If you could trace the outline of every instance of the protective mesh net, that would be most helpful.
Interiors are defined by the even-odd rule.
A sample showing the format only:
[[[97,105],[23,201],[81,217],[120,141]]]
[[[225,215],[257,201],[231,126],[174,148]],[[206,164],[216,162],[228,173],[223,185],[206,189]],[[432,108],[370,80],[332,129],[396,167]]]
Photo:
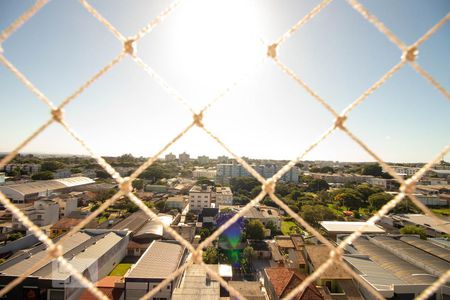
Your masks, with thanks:
[[[267,57],[334,116],[334,121],[328,130],[324,133],[302,153],[283,167],[271,178],[265,179],[243,159],[235,153],[218,137],[211,132],[203,122],[203,117],[209,108],[242,80],[238,79],[199,111],[193,110],[185,99],[137,55],[136,46],[142,37],[149,33],[178,7],[181,1],[175,1],[132,37],[126,37],[85,0],[80,0],[83,7],[95,18],[110,30],[113,35],[123,44],[122,51],[110,62],[96,73],[60,104],[56,106],[11,63],[0,48],[0,61],[8,69],[40,100],[50,108],[50,118],[26,139],[0,161],[0,169],[9,162],[28,144],[52,123],[59,123],[89,154],[119,184],[120,190],[57,242],[53,241],[0,191],[0,201],[19,221],[43,243],[47,246],[47,256],[0,290],[0,296],[4,295],[31,274],[50,261],[55,260],[95,296],[100,299],[109,299],[99,289],[64,258],[61,243],[66,239],[76,233],[116,201],[126,196],[150,217],[158,220],[172,237],[192,253],[192,258],[174,272],[143,297],[147,300],[177,277],[191,264],[200,264],[210,276],[228,290],[231,296],[244,299],[242,295],[202,261],[202,251],[252,207],[268,196],[310,233],[329,248],[329,258],[284,298],[291,299],[313,282],[333,264],[339,264],[357,281],[371,292],[375,298],[384,298],[343,262],[342,256],[344,247],[358,238],[365,227],[378,221],[407,196],[423,213],[431,217],[440,225],[444,225],[442,220],[438,218],[414,196],[416,182],[450,150],[450,144],[443,148],[436,156],[408,180],[403,179],[358,137],[353,134],[345,125],[349,114],[354,108],[363,102],[395,73],[408,63],[411,67],[450,101],[450,93],[416,62],[419,47],[450,19],[449,13],[412,45],[406,45],[390,31],[387,27],[356,0],[347,0],[347,3],[398,47],[403,53],[398,62],[360,96],[340,113],[334,109],[297,75],[281,61],[277,54],[277,50],[281,45],[330,4],[331,0],[325,0],[315,7],[285,33],[279,39],[267,46]],[[177,232],[158,219],[157,215],[134,194],[131,183],[179,139],[195,126],[200,128],[223,148],[254,177],[262,184],[262,191],[241,210],[195,248]],[[83,139],[71,127],[64,118],[64,107],[74,100],[127,55],[129,56],[167,92],[192,112],[192,122],[159,151],[151,157],[128,177],[123,177],[99,155],[95,153]],[[366,224],[348,236],[337,246],[332,245],[328,240],[278,198],[275,193],[277,181],[307,154],[336,130],[344,132],[381,165],[400,185],[400,192],[371,217]],[[0,45],[46,4],[48,0],[39,0],[0,34]],[[450,269],[419,295],[417,299],[426,299],[450,279]]]

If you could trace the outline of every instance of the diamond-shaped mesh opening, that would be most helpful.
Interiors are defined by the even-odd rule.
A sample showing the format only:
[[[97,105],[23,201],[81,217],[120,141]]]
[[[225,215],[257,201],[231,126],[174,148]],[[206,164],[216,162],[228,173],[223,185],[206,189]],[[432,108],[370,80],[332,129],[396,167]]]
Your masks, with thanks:
[[[158,219],[154,212],[140,199],[134,194],[131,186],[133,181],[162,154],[168,150],[175,142],[195,125],[222,147],[262,184],[262,191],[242,209],[219,227],[195,249],[191,244],[169,227],[165,228],[172,237],[191,252],[192,257],[187,263],[170,275],[143,298],[151,297],[182,273],[185,268],[194,263],[203,266],[208,274],[226,288],[233,297],[243,298],[241,294],[232,287],[213,270],[207,267],[203,261],[202,250],[207,247],[250,209],[268,197],[303,227],[324,244],[329,250],[329,257],[310,275],[298,286],[289,292],[284,298],[292,298],[321,276],[328,268],[338,265],[344,269],[363,286],[369,286],[342,261],[343,248],[359,237],[364,226],[351,234],[336,247],[327,240],[277,196],[276,186],[282,175],[288,171],[334,131],[339,130],[346,134],[400,183],[400,193],[380,209],[368,220],[368,224],[375,223],[408,196],[416,206],[426,214],[441,222],[436,216],[414,196],[415,184],[425,173],[450,150],[450,146],[446,146],[440,153],[408,180],[402,179],[366,144],[345,126],[350,111],[363,102],[395,73],[405,65],[410,64],[413,69],[424,78],[446,98],[450,99],[449,92],[416,62],[417,55],[421,45],[450,19],[449,13],[413,44],[408,46],[403,42],[369,11],[356,0],[349,0],[348,4],[372,24],[403,52],[403,56],[398,58],[399,63],[386,73],[340,114],[299,76],[278,57],[278,50],[285,42],[331,2],[327,0],[321,2],[278,39],[267,43],[267,56],[288,76],[335,117],[330,122],[331,126],[309,146],[271,178],[265,179],[260,175],[209,129],[203,117],[208,111],[197,112],[190,107],[187,101],[145,62],[139,56],[139,52],[136,46],[144,36],[176,10],[180,1],[173,2],[152,21],[131,37],[126,37],[85,0],[80,0],[83,7],[104,25],[123,45],[123,49],[109,64],[95,72],[91,76],[83,85],[61,101],[51,101],[7,58],[8,52],[0,53],[0,62],[42,101],[49,106],[49,121],[45,123],[0,161],[0,168],[8,163],[20,151],[52,123],[59,125],[86,150],[89,154],[117,183],[119,187],[118,192],[104,203],[63,238],[67,238],[78,231],[89,221],[121,197],[126,196],[150,217]],[[174,98],[192,112],[192,119],[178,135],[168,138],[169,142],[159,151],[128,177],[123,177],[107,162],[89,147],[82,137],[78,135],[66,121],[63,108],[72,101],[76,101],[79,95],[124,58],[127,54]],[[47,256],[1,290],[0,294],[3,295],[38,268],[40,264],[54,259],[81,284],[99,299],[108,299],[87,277],[79,272],[63,255],[63,250],[58,241],[53,241],[28,219],[4,194],[0,193],[0,201],[9,210],[35,235],[47,246]],[[0,44],[5,41],[48,2],[44,0],[40,0],[32,6],[0,34]],[[431,295],[450,278],[449,270],[420,294],[419,299],[424,299]],[[225,96],[237,83],[232,83],[230,88],[218,93],[219,97]],[[368,288],[375,298],[381,298],[375,290]],[[58,108],[52,103],[61,103]]]

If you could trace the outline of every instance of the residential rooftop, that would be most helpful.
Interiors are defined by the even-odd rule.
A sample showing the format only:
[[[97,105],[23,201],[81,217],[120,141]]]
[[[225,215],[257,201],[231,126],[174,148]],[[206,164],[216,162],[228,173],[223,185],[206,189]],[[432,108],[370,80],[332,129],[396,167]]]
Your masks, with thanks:
[[[378,226],[374,224],[370,224],[366,222],[356,222],[334,221],[322,221],[318,223],[328,232],[331,233],[351,233],[359,229],[364,226],[363,230],[361,228],[362,233],[385,233],[385,230]]]
[[[330,248],[326,245],[321,244],[319,245],[305,245],[306,253],[310,260],[313,265],[314,269],[318,268],[327,261],[330,255]],[[321,274],[319,278],[325,280],[330,279],[328,280],[337,279],[349,279],[353,278],[342,268],[342,266],[334,262],[323,274]]]

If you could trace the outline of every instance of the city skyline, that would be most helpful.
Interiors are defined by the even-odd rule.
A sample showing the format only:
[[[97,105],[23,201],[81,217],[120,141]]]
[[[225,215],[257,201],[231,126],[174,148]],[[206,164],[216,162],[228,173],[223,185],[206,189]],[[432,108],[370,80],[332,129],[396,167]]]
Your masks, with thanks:
[[[277,38],[320,2],[302,3],[291,1],[275,6],[270,1],[257,2],[211,4],[199,1],[187,1],[138,44],[138,54],[196,109],[200,109],[232,82],[247,72],[251,75],[205,113],[204,124],[238,155],[257,158],[290,160],[298,156],[334,122],[332,116],[270,61],[255,67],[264,56],[265,46]],[[188,110],[170,96],[129,59],[122,61],[66,108],[66,120],[97,154],[115,156],[128,152],[138,156],[152,156],[189,124],[191,117]],[[342,110],[400,60],[401,53],[390,41],[343,1],[334,1],[280,47],[280,58],[338,111]],[[76,2],[54,2],[50,3],[3,44],[4,55],[55,103],[59,103],[120,51],[120,45],[110,33]],[[350,114],[347,126],[385,161],[402,162],[428,162],[448,143],[450,108],[444,97],[430,85],[409,66],[405,66]],[[48,118],[48,108],[38,100],[2,65],[0,71],[2,78],[0,95],[5,129],[0,134],[0,151],[9,152]],[[434,7],[420,1],[389,2],[361,2],[407,44],[412,43],[442,18],[450,9],[450,3],[436,0]],[[127,36],[131,35],[165,8],[168,3],[136,1],[126,12],[119,2],[92,1],[93,5]],[[450,86],[448,54],[450,25],[446,24],[419,49],[419,63],[447,90]],[[336,131],[303,159],[308,160],[374,161],[369,155],[342,132]],[[29,144],[22,152],[86,154],[84,150],[55,123]],[[193,128],[167,151],[176,153],[187,152],[195,156],[206,154],[213,157],[229,154],[198,128]],[[11,1],[0,4],[0,31],[5,28],[32,3]],[[233,24],[229,23],[229,15],[233,15]],[[199,13],[204,7],[209,14]]]

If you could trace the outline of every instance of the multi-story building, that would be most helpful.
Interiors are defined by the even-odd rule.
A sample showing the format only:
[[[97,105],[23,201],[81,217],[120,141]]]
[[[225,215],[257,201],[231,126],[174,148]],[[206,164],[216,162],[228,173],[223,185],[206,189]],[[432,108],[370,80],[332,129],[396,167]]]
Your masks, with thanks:
[[[185,152],[184,152],[180,154],[179,155],[179,162],[182,163],[186,163],[190,161],[190,155]]]
[[[212,187],[205,184],[201,185],[197,185],[193,186],[189,192],[189,210],[194,211],[200,211],[204,208],[209,208],[211,205],[212,192]]]
[[[218,205],[232,205],[233,203],[233,194],[230,188],[231,187],[217,187],[214,193],[215,199],[216,207],[218,207]]]
[[[230,159],[226,156],[218,156],[217,158],[217,162],[220,163],[228,163]]]
[[[176,155],[172,154],[174,153],[168,153],[170,154],[166,154],[165,157],[165,161],[175,161],[176,159]]]
[[[41,227],[56,223],[59,219],[59,205],[51,200],[37,200],[30,206],[23,208],[22,211],[33,223],[40,227]],[[27,229],[13,214],[12,221],[12,225],[13,229],[18,230],[25,230]]]
[[[203,177],[214,180],[216,177],[217,170],[210,168],[206,169],[201,167],[198,167],[194,169],[192,173],[193,174],[193,178],[197,179],[198,178]]]
[[[242,165],[236,164],[218,164],[217,167],[216,182],[222,184],[228,184],[231,178],[240,177],[248,177],[252,176]],[[276,164],[263,164],[259,165],[252,165],[253,168],[262,176],[267,179],[271,177],[276,174],[279,170],[283,167]],[[286,182],[298,182],[298,178],[300,172],[298,167],[293,167],[287,172],[282,176],[280,180]]]
[[[420,170],[420,168],[419,167],[415,167],[397,166],[391,166],[391,167],[398,175],[405,176],[411,176],[415,174],[416,172]]]
[[[41,169],[41,165],[37,164],[8,164],[4,166],[4,171],[9,173],[10,172],[16,169],[17,170],[18,170],[31,175],[34,174],[38,173]]]
[[[210,160],[208,156],[204,156],[204,155],[202,156],[198,156],[198,158],[197,159],[199,164],[208,164]]]

